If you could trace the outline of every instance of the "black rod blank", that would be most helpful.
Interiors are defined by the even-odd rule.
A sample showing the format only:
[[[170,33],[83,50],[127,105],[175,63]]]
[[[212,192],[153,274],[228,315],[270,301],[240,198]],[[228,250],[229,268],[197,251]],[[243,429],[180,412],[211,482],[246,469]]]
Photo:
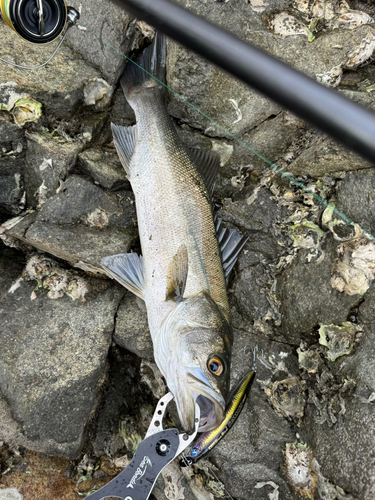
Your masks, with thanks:
[[[249,44],[189,11],[178,6],[167,0],[112,0],[139,18],[144,20],[169,36],[251,86],[258,91],[312,124],[375,164],[375,113],[349,100],[332,89],[326,87],[261,50]]]

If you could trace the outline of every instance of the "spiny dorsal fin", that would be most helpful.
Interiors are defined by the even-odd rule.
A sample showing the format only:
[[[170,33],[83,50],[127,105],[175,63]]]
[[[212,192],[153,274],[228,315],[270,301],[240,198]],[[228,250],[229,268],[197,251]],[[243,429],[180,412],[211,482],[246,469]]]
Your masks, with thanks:
[[[208,191],[210,195],[212,195],[217,175],[219,170],[220,164],[220,159],[219,155],[215,152],[207,150],[199,149],[195,149],[187,147],[187,151],[190,157],[194,164],[197,168],[201,175],[204,181]]]
[[[143,257],[139,256],[135,253],[130,253],[126,254],[121,254],[109,256],[102,259],[101,264],[106,273],[117,281],[137,296],[143,299],[144,282],[143,263]]]
[[[111,126],[114,142],[118,155],[123,166],[128,176],[130,176],[130,162],[136,146],[138,136],[137,125],[126,127],[118,126],[112,123]]]
[[[229,229],[224,226],[221,218],[216,216],[215,219],[215,226],[218,244],[221,253],[221,257],[226,283],[228,284],[230,273],[234,266],[238,258],[240,253],[248,239],[248,237],[243,236],[235,229]]]
[[[181,301],[183,297],[186,285],[187,278],[188,272],[188,256],[186,244],[182,244],[179,248],[176,254],[169,265],[167,277],[166,300],[172,300]]]

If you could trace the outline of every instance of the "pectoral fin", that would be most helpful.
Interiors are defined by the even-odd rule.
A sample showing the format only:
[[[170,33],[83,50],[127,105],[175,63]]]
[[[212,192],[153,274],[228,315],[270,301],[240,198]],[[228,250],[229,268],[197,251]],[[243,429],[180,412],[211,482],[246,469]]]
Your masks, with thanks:
[[[187,278],[188,272],[188,256],[187,249],[185,243],[179,247],[179,248],[176,254],[173,258],[169,266],[168,271],[167,277],[166,300],[172,300],[181,301],[183,297],[186,285]]]
[[[135,253],[129,253],[127,254],[121,254],[109,256],[102,259],[101,264],[103,268],[109,276],[115,279],[134,294],[143,299],[143,292],[145,284],[144,282],[143,263],[143,257],[139,256]]]
[[[212,196],[213,191],[217,175],[219,170],[220,164],[220,159],[219,155],[215,152],[207,150],[197,149],[186,147],[187,151],[191,159],[197,168],[201,175],[204,181],[210,196]]]
[[[137,125],[126,127],[118,126],[112,123],[111,126],[113,137],[114,142],[118,155],[123,166],[129,177],[130,175],[130,164],[132,156],[134,152],[137,141],[138,135],[137,129]]]

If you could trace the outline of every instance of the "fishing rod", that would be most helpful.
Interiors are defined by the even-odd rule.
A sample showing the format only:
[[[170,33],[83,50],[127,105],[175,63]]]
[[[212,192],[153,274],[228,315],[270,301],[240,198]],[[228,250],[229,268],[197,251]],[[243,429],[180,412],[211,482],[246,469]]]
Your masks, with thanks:
[[[346,98],[333,89],[327,88],[304,74],[257,48],[243,41],[208,21],[168,0],[111,0],[138,18],[143,20],[190,49],[254,88],[258,91],[323,131],[371,162],[375,164],[375,113]]]

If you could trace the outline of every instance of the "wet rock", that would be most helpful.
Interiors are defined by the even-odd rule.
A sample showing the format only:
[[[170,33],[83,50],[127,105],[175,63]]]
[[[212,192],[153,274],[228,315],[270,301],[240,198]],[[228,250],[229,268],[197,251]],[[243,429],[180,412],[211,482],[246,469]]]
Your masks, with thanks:
[[[50,114],[60,118],[72,116],[77,106],[83,101],[83,89],[85,84],[90,78],[101,77],[101,73],[81,58],[65,45],[63,44],[55,58],[46,66],[34,71],[26,71],[18,69],[0,61],[0,71],[2,83],[0,89],[0,109],[12,109],[17,99],[30,98],[43,104],[43,114]],[[41,64],[51,56],[51,49],[48,45],[44,47],[30,44],[24,41],[14,32],[2,22],[0,29],[0,46],[8,48],[3,58],[13,58],[13,62],[29,66]]]
[[[323,251],[323,258],[308,263],[309,250],[301,249],[289,267],[284,270],[277,284],[277,294],[281,303],[282,327],[288,341],[299,344],[301,334],[308,332],[319,323],[330,324],[340,324],[346,320],[352,307],[359,301],[359,295],[349,296],[332,288],[330,280],[332,264],[336,256],[336,246],[332,237],[328,235],[322,247]]]
[[[63,181],[74,166],[78,155],[84,147],[83,141],[67,141],[64,137],[54,136],[45,130],[40,132],[27,133],[26,172],[25,178],[27,194],[27,198],[29,207],[41,207],[46,200],[55,194],[60,184],[60,180]]]
[[[69,30],[67,37],[67,42],[71,45],[74,50],[81,54],[86,61],[98,67],[105,77],[111,84],[115,82],[119,76],[125,65],[126,59],[119,52],[123,52],[127,54],[131,46],[131,42],[127,32],[127,27],[132,18],[125,10],[113,4],[103,4],[95,2],[92,0],[84,0],[79,2],[74,1],[70,4],[78,10],[80,14],[79,26]]]
[[[24,194],[25,188],[25,182],[24,178],[25,174],[25,160],[23,156],[12,155],[10,156],[4,156],[0,157],[0,211],[2,210],[11,215],[16,215],[20,213],[22,209],[21,200]]]
[[[77,168],[80,172],[89,176],[93,181],[106,189],[113,190],[113,191],[121,189],[130,189],[129,181],[127,180],[125,171],[120,161],[119,161],[117,153],[113,150],[88,149],[79,154]]]
[[[0,366],[1,377],[0,388],[11,407],[14,418],[22,427],[24,435],[32,444],[32,449],[73,459],[80,451],[86,423],[94,407],[105,372],[105,362],[114,326],[114,316],[123,292],[120,288],[103,281],[92,279],[91,293],[85,302],[73,301],[67,296],[51,301],[43,291],[38,291],[34,300],[29,300],[35,287],[33,282],[23,282],[17,290],[4,296],[0,301],[1,319],[2,324]]]
[[[73,175],[68,178],[62,191],[46,201],[39,213],[26,216],[22,221],[11,229],[6,234],[20,239],[24,242],[44,252],[51,254],[68,262],[73,266],[96,273],[103,273],[100,262],[105,256],[127,252],[138,236],[134,226],[135,216],[135,207],[130,192],[122,192],[115,195],[109,195],[90,182],[78,176]]]
[[[153,360],[153,345],[148,326],[146,309],[143,302],[132,293],[128,292],[124,298],[118,310],[115,330],[113,340],[119,345],[134,353],[142,358]]]

